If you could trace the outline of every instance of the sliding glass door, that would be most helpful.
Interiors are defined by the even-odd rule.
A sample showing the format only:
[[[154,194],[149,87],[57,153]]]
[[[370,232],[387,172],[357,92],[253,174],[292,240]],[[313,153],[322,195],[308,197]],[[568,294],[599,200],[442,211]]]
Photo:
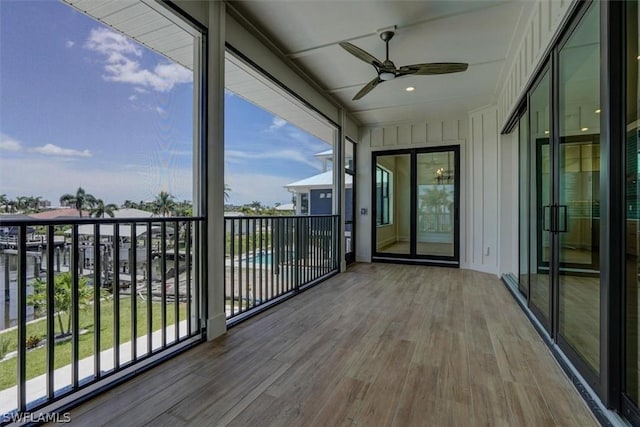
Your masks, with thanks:
[[[599,8],[591,5],[561,42],[529,93],[527,111],[520,121],[520,190],[520,264],[519,289],[528,299],[529,307],[549,334],[594,389],[598,389],[600,381],[601,318],[600,313],[601,276],[600,269],[600,162],[600,73]]]
[[[373,174],[373,203],[375,220],[373,234],[374,260],[389,260],[434,263],[457,266],[459,262],[459,146],[374,153],[373,160],[375,167]]]

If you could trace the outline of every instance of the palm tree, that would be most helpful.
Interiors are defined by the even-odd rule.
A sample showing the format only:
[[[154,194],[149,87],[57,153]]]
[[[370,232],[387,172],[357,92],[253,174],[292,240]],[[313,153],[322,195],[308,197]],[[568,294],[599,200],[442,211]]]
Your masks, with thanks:
[[[225,182],[224,187],[224,201],[227,202],[229,201],[230,197],[230,192],[232,191],[231,187],[227,184]]]
[[[96,199],[95,204],[93,208],[90,212],[90,216],[99,218],[103,218],[107,215],[113,218],[114,216],[114,211],[117,210],[117,206],[114,204],[105,204],[102,199]]]
[[[9,204],[9,200],[6,194],[0,194],[0,205],[4,206],[4,210],[5,212],[8,211]]]
[[[40,203],[43,197],[39,196],[29,196],[27,199],[27,204],[29,208],[33,211],[38,212],[40,207]]]
[[[136,209],[138,208],[138,204],[130,200],[125,200],[125,201],[122,206],[123,208],[130,209]]]
[[[17,196],[15,206],[18,211],[25,211],[28,207],[29,198],[25,196]]]
[[[158,214],[164,217],[170,216],[174,210],[175,206],[174,196],[165,191],[161,191],[156,197],[155,201],[153,202],[154,208],[154,213]]]
[[[95,202],[95,197],[85,191],[82,187],[78,187],[76,194],[65,194],[60,197],[60,204],[66,204],[72,206],[77,209],[80,217],[82,217],[82,210],[85,208],[91,208]]]

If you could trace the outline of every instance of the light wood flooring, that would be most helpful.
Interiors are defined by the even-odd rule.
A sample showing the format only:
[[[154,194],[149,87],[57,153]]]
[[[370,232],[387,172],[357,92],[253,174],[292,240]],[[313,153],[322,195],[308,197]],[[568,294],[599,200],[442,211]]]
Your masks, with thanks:
[[[70,411],[74,425],[147,426],[326,426],[347,425],[370,426],[591,426],[597,423],[503,284],[495,276],[457,269],[383,264],[357,264],[347,271],[229,330],[225,336],[197,347]]]
[[[436,243],[416,242],[416,251],[418,255],[445,256],[454,256],[454,245],[450,243]],[[378,252],[398,254],[410,254],[410,246],[409,242],[396,242],[383,247],[378,247]]]

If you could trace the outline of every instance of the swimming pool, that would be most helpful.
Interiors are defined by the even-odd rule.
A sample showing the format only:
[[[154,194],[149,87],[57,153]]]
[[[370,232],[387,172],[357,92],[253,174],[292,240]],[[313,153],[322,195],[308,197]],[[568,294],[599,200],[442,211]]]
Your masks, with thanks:
[[[255,262],[256,264],[265,265],[270,265],[272,262],[272,253],[270,252],[263,252],[261,253],[256,253],[256,254],[255,258],[253,255],[246,257],[244,261],[247,263],[252,264]]]

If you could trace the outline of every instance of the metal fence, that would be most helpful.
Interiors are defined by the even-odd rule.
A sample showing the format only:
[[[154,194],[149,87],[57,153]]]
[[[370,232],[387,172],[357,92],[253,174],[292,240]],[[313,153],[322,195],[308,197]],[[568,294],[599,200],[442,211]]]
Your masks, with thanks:
[[[170,348],[202,337],[204,269],[202,263],[204,235],[204,218],[158,218],[110,219],[81,218],[66,220],[0,221],[0,226],[13,230],[14,235],[0,240],[0,278],[2,303],[0,337],[0,415],[42,407],[98,381],[108,381],[111,376],[164,353]]]
[[[339,216],[328,215],[326,216],[269,216],[225,217],[226,254],[225,265],[225,293],[226,315],[228,320],[236,319],[241,315],[248,315],[278,300],[291,295],[338,271],[339,267]]]

